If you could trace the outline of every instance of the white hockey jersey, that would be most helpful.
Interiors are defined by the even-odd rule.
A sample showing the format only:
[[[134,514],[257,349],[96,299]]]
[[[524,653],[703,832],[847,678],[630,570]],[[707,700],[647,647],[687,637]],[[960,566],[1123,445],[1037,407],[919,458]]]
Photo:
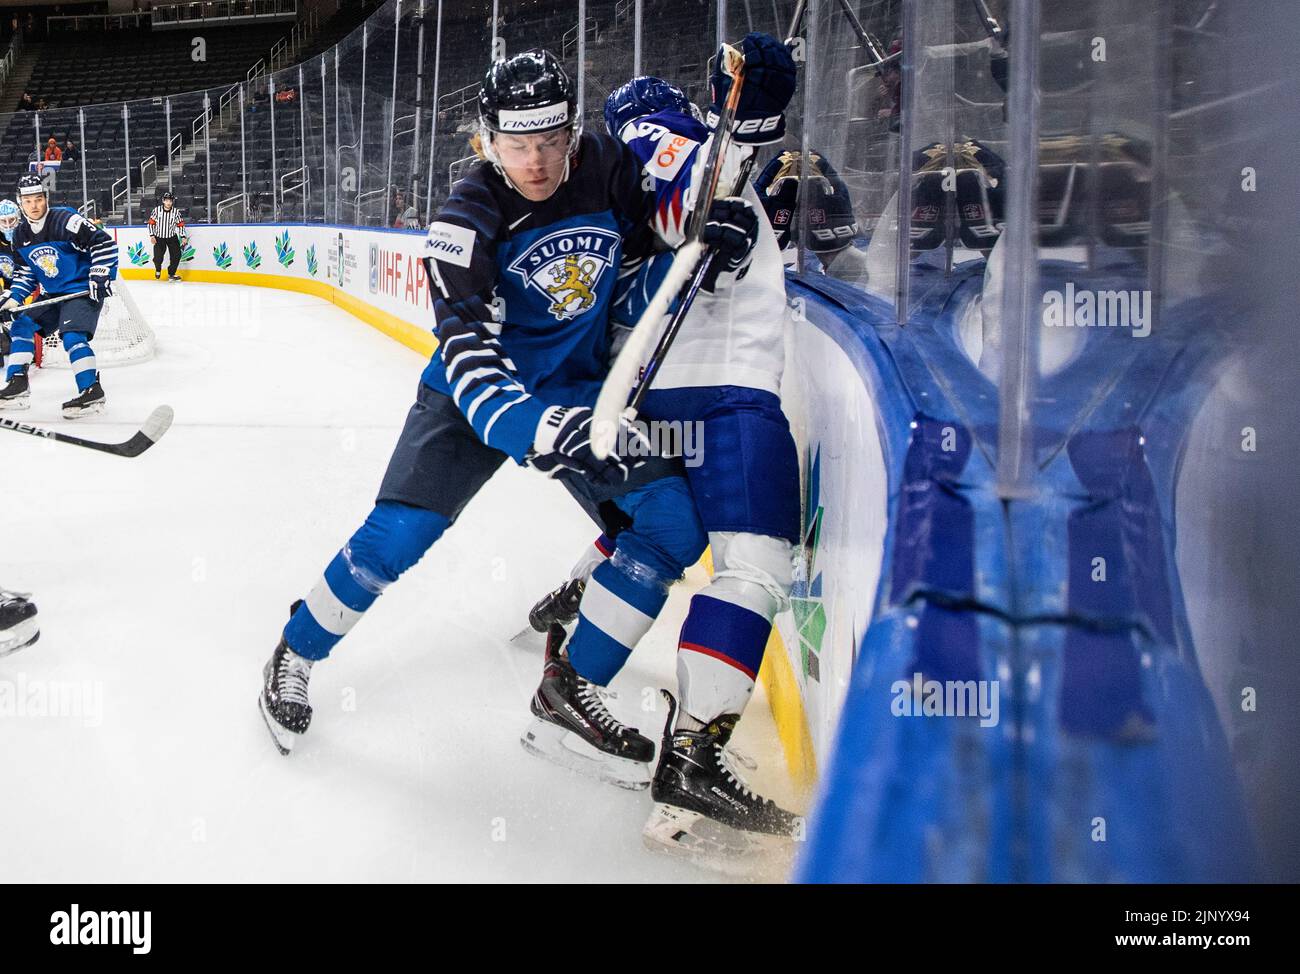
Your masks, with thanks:
[[[788,321],[783,262],[775,237],[755,189],[747,183],[741,194],[759,215],[760,233],[746,275],[730,287],[719,287],[717,294],[699,292],[654,382],[655,389],[729,385],[760,389],[779,395],[784,362],[784,338]],[[639,158],[656,194],[655,231],[673,249],[684,241],[687,220],[698,195],[712,136],[693,117],[662,111],[625,126],[621,136]],[[733,145],[724,161],[719,187],[734,186],[742,161],[752,149]]]

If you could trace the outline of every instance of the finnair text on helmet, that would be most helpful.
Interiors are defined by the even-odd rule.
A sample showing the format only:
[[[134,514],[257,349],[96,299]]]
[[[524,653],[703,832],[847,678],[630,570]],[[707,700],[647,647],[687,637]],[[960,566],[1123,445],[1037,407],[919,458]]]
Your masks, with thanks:
[[[500,110],[498,117],[499,128],[503,132],[528,132],[545,130],[565,124],[569,117],[567,104],[560,103],[533,109],[521,110]]]

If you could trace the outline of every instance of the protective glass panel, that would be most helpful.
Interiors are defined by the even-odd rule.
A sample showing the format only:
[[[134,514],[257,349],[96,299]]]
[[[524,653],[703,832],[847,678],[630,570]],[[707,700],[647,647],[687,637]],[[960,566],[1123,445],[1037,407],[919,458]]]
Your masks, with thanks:
[[[901,83],[899,71],[900,4],[886,0],[822,0],[808,3],[797,53],[801,54],[802,126],[796,145],[768,165],[760,179],[764,202],[775,228],[791,227],[791,241],[798,246],[798,268],[805,274],[828,276],[892,302],[896,299],[899,244],[899,152],[901,123]]]
[[[271,83],[273,98],[269,113],[272,129],[272,146],[274,154],[274,177],[278,219],[287,222],[302,222],[305,216],[307,187],[303,125],[304,121],[298,70],[294,67],[273,73]]]
[[[363,114],[359,121],[361,144],[356,156],[358,180],[355,208],[357,224],[367,226],[386,225],[394,200],[388,174],[390,135],[392,122],[394,69],[397,53],[397,37],[395,27],[396,0],[389,0],[367,23],[364,88],[359,94]]]
[[[440,18],[432,39],[426,27],[426,44],[430,44],[437,69],[436,118],[429,120],[433,143],[426,185],[426,213],[436,212],[455,181],[475,159],[468,143],[476,126],[478,88],[490,62],[493,32],[490,3],[462,4],[446,2],[439,5]],[[500,15],[497,24],[498,52],[508,53],[554,42],[531,36],[527,14]],[[574,20],[567,16],[563,27],[553,26],[549,36],[557,40]],[[467,52],[481,52],[480,56],[467,56]]]
[[[247,222],[259,222],[273,220],[278,207],[272,151],[272,110],[273,88],[270,76],[263,76],[245,84],[242,134],[243,144],[244,175],[247,188]],[[214,146],[214,163],[224,160],[224,150]]]
[[[77,109],[62,108],[42,111],[24,116],[30,124],[38,122],[37,126],[31,127],[21,145],[26,149],[14,169],[23,172],[38,171],[45,180],[53,204],[78,208],[86,201],[82,195],[80,154],[77,148],[80,140]],[[13,199],[15,190],[12,182],[0,188],[0,195]]]
[[[84,110],[84,127],[85,137],[83,162],[87,175],[88,198],[93,204],[95,214],[109,222],[118,222],[125,219],[127,187],[127,169],[125,159],[125,139],[121,103],[86,106]]]
[[[335,168],[335,184],[331,189],[338,191],[334,206],[337,221],[347,223],[358,222],[359,212],[358,195],[364,189],[362,166],[364,156],[362,134],[366,104],[363,84],[371,66],[368,59],[369,22],[361,30],[355,31],[340,43],[335,67],[337,75],[337,144]],[[370,111],[375,111],[372,101]]]

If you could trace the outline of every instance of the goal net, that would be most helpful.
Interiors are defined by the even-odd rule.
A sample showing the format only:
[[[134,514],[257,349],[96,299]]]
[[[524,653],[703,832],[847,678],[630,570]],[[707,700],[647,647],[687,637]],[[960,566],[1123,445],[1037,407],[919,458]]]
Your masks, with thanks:
[[[129,283],[119,278],[114,281],[114,293],[105,299],[94,336],[91,340],[98,368],[136,364],[151,359],[155,353],[156,338],[132,297]],[[44,338],[42,368],[69,368],[70,364],[57,332]]]

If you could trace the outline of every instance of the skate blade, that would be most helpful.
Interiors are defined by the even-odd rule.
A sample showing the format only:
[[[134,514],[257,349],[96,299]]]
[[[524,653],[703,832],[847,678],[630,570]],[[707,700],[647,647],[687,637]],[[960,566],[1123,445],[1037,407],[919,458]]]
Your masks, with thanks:
[[[650,765],[601,752],[576,735],[557,725],[535,717],[533,722],[521,735],[521,743],[526,751],[574,772],[630,790],[644,790],[650,785]]]
[[[258,705],[274,744],[281,755],[286,756],[290,754],[301,735],[287,730],[279,725],[268,711],[265,701],[265,694],[261,694],[258,701]]]
[[[788,836],[774,835],[737,829],[692,811],[677,806],[656,802],[643,831],[643,843],[648,850],[685,859],[705,868],[731,876],[742,877],[750,875],[773,854],[789,854],[793,840]]]
[[[530,625],[519,631],[509,640],[512,645],[522,649],[544,652],[547,638],[545,633],[539,633]]]
[[[100,401],[83,407],[73,408],[63,408],[62,412],[64,419],[75,420],[81,418],[100,414],[104,412],[106,407],[106,402]]]
[[[39,622],[36,616],[16,624],[4,632],[3,636],[0,640],[0,658],[5,657],[31,645],[39,639]]]
[[[23,397],[23,398],[0,400],[0,410],[10,410],[17,411],[30,409],[30,404],[29,397]]]

